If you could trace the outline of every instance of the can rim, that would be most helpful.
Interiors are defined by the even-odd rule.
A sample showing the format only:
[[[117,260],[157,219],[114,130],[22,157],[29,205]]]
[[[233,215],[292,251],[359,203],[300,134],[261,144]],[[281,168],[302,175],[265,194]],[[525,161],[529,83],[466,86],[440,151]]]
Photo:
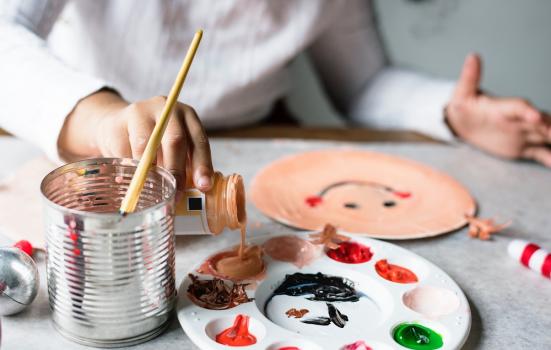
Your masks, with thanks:
[[[121,213],[100,213],[87,211],[64,207],[54,202],[44,194],[46,184],[56,176],[68,169],[78,166],[97,165],[116,165],[129,166],[137,167],[139,161],[128,158],[102,157],[100,158],[92,158],[68,163],[53,170],[46,175],[42,180],[40,186],[41,195],[46,204],[58,210],[62,210],[68,213],[83,216],[98,218],[105,218],[109,217],[114,218],[121,217]],[[134,217],[138,215],[142,215],[156,210],[164,206],[175,197],[176,189],[176,178],[166,169],[156,165],[152,165],[148,171],[154,170],[171,182],[172,187],[169,197],[164,197],[162,201],[154,205],[123,215],[126,217]]]

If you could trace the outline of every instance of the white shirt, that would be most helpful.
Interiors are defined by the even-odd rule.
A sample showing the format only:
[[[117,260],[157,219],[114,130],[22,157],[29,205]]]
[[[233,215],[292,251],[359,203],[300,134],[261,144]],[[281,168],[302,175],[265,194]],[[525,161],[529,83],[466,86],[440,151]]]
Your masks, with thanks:
[[[124,0],[2,0],[0,6],[0,126],[14,134],[38,144],[53,158],[57,158],[57,139],[64,120],[79,100],[105,86],[113,87],[127,100],[134,101],[168,93],[194,32],[199,28],[205,29],[204,37],[179,100],[195,107],[205,127],[230,127],[257,121],[266,115],[275,101],[286,94],[289,82],[288,63],[301,52],[307,50],[325,87],[338,109],[355,121],[375,127],[415,129],[440,138],[450,138],[451,134],[443,122],[442,110],[450,95],[453,84],[385,66],[385,58],[376,32],[369,0],[154,0],[146,1]]]

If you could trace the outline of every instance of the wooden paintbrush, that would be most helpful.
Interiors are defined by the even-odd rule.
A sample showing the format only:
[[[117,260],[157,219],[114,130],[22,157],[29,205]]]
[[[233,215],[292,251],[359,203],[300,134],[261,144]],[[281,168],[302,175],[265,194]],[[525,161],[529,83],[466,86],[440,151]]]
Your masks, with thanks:
[[[128,189],[124,198],[121,204],[120,212],[123,216],[135,210],[149,170],[155,159],[157,151],[168,123],[173,107],[176,102],[202,37],[203,31],[198,29],[191,43],[175,81],[168,96],[160,117],[148,141],[142,157],[139,162]]]

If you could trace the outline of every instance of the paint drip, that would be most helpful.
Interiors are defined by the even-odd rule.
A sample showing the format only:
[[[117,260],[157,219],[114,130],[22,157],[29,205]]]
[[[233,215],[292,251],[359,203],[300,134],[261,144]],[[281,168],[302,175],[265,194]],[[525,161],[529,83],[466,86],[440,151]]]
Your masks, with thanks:
[[[297,318],[302,318],[303,316],[309,312],[309,310],[307,309],[300,309],[292,308],[288,310],[284,313],[290,318],[293,317],[299,319]]]
[[[341,348],[341,350],[374,350],[366,344],[362,339],[351,344],[346,345]]]
[[[223,331],[216,336],[216,342],[224,345],[233,346],[247,346],[255,344],[257,341],[256,337],[249,332],[249,316],[240,314],[235,317],[234,323],[231,327]]]
[[[410,270],[406,268],[401,266],[388,263],[386,259],[382,259],[376,263],[375,268],[378,274],[382,277],[390,281],[398,283],[414,283],[418,281],[417,275]]]
[[[364,263],[368,261],[372,258],[373,254],[369,247],[356,242],[341,242],[336,249],[332,249],[327,251],[327,255],[332,259],[344,263],[351,264],[355,264]]]
[[[429,328],[418,324],[408,323],[402,323],[395,328],[393,338],[399,344],[407,348],[417,350],[433,350],[441,348],[443,345],[443,341],[441,335]]]
[[[263,246],[264,252],[269,256],[275,260],[287,262],[291,263],[300,268],[308,265],[319,256],[319,248],[308,241],[293,235],[287,235],[285,236],[280,236],[272,238],[264,243]]]
[[[199,273],[208,274],[220,278],[235,281],[254,279],[258,280],[264,278],[265,266],[262,256],[262,249],[258,246],[251,245],[244,248],[240,257],[240,246],[230,251],[224,251],[216,254],[205,261],[198,270]]]
[[[197,305],[204,308],[214,310],[220,310],[229,309],[241,304],[255,300],[248,297],[245,290],[248,284],[239,284],[235,283],[231,286],[224,281],[218,278],[215,278],[211,280],[201,280],[195,275],[190,274],[188,275],[192,282],[188,287],[187,294],[190,300]]]
[[[347,315],[342,314],[334,305],[330,303],[326,303],[328,310],[329,317],[316,317],[300,321],[307,324],[312,324],[316,325],[327,326],[332,323],[336,326],[343,329],[349,319]]]

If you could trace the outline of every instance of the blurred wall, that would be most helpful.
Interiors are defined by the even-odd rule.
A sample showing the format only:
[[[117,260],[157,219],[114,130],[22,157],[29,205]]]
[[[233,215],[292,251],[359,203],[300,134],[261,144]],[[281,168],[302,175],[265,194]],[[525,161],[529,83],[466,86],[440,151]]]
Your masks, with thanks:
[[[551,1],[546,0],[375,0],[374,4],[381,36],[390,60],[395,65],[450,79],[457,77],[465,55],[472,50],[482,55],[484,64],[482,88],[494,94],[508,96],[519,96],[529,99],[540,108],[551,111]],[[291,109],[309,124],[335,125],[338,116],[326,103],[324,94],[317,86],[307,59],[301,57],[292,67],[295,84],[289,102]]]

